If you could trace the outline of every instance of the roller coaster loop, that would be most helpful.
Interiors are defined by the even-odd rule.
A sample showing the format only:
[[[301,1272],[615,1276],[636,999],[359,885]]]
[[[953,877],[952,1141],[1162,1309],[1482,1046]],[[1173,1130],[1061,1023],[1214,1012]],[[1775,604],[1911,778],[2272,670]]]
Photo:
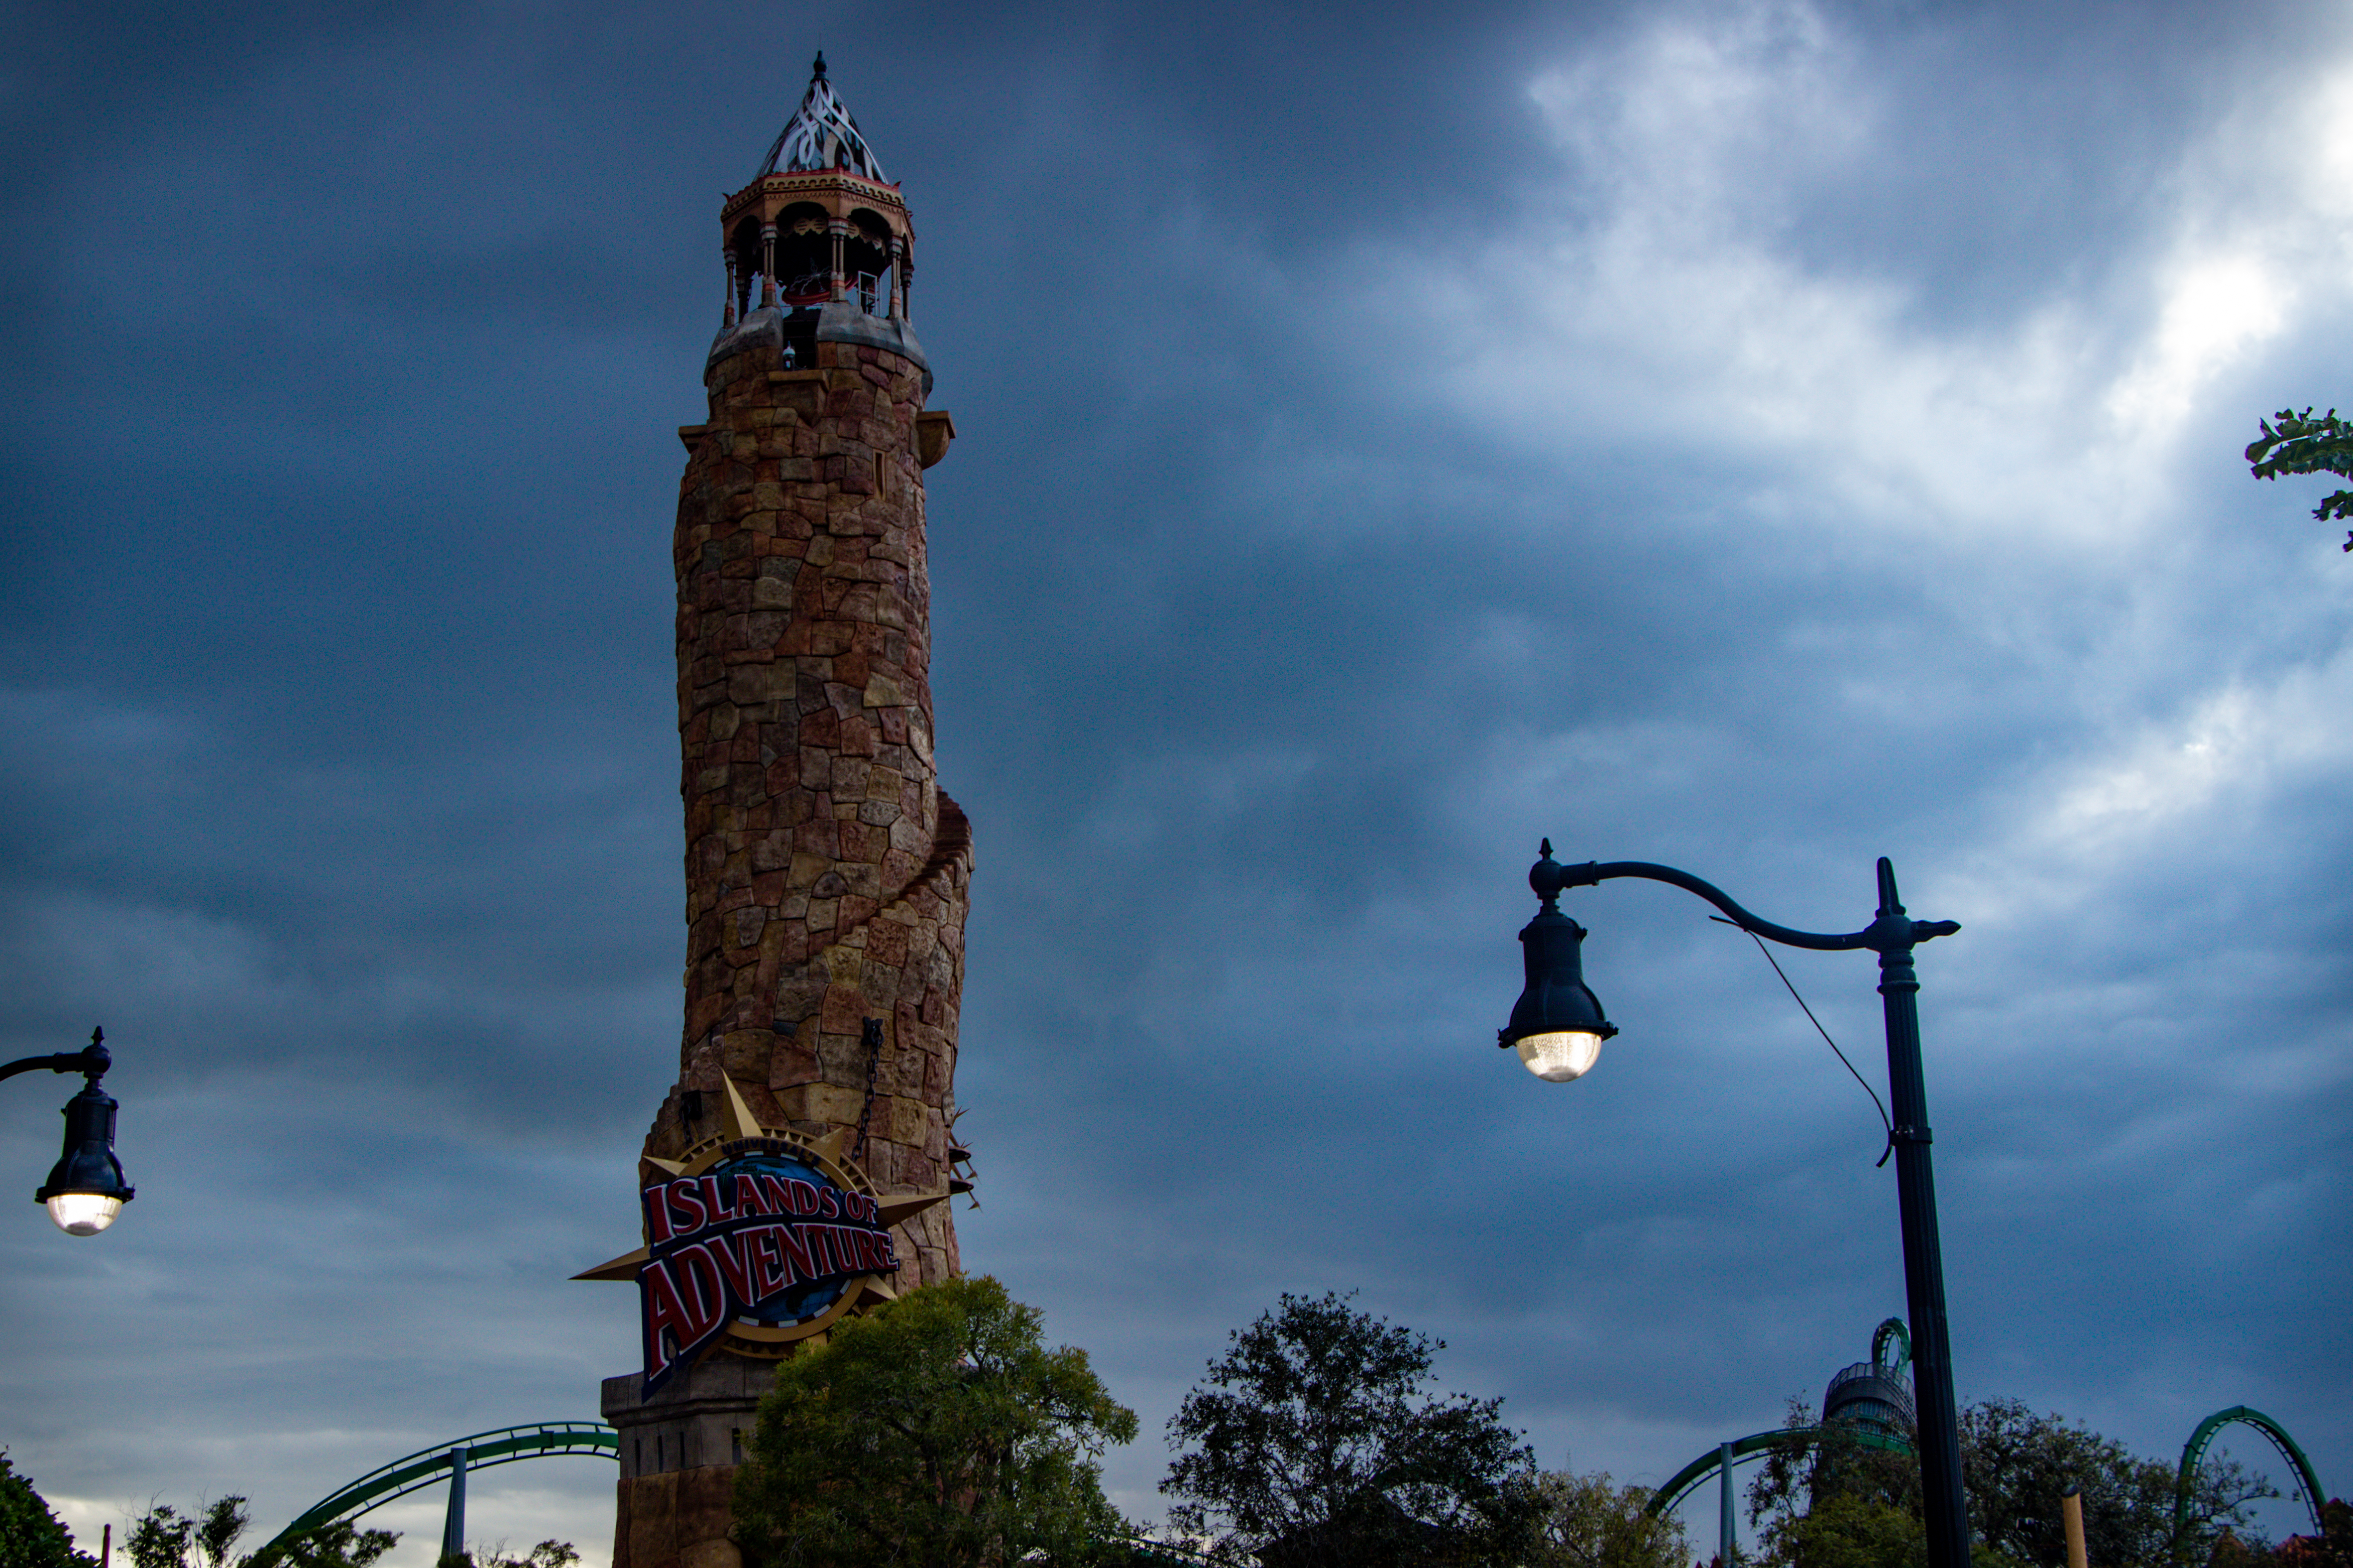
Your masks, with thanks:
[[[1880,1322],[1873,1336],[1872,1363],[1883,1369],[1883,1375],[1894,1381],[1900,1381],[1912,1361],[1912,1344],[1908,1330],[1901,1319],[1890,1318]],[[1891,1347],[1900,1347],[1899,1353],[1890,1356]]]
[[[352,1520],[400,1497],[446,1479],[462,1483],[456,1466],[471,1470],[537,1458],[566,1454],[596,1454],[618,1460],[618,1433],[602,1423],[543,1422],[475,1434],[446,1442],[396,1459],[352,1481],[305,1510],[256,1555],[260,1556],[301,1535],[322,1526]]]
[[[2314,1535],[2323,1534],[2321,1505],[2326,1496],[2306,1455],[2286,1430],[2274,1419],[2250,1407],[2238,1405],[2217,1412],[2200,1422],[2183,1450],[2177,1479],[2175,1526],[2177,1539],[2186,1533],[2195,1479],[2209,1447],[2221,1427],[2236,1421],[2253,1427],[2272,1443],[2291,1468],[2311,1517]]]

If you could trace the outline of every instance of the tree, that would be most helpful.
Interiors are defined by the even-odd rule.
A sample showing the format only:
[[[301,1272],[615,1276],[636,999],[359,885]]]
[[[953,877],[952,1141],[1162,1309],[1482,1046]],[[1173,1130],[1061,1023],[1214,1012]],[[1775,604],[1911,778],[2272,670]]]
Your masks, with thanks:
[[[1168,1515],[1175,1529],[1211,1541],[1218,1560],[1240,1563],[1253,1556],[1271,1568],[1516,1559],[1530,1546],[1538,1510],[1532,1456],[1497,1417],[1501,1401],[1426,1394],[1436,1341],[1351,1309],[1339,1294],[1311,1300],[1284,1294],[1278,1307],[1231,1337],[1230,1348],[1183,1402],[1166,1430],[1182,1448],[1160,1489],[1181,1500]]]
[[[185,1568],[201,1517],[181,1514],[171,1506],[152,1503],[144,1515],[132,1522],[125,1536],[124,1548],[134,1568]],[[241,1499],[223,1499],[231,1512]]]
[[[30,1479],[15,1470],[5,1451],[0,1451],[0,1568],[98,1568],[93,1557],[74,1548],[71,1535],[31,1484]]]
[[[1080,1349],[1044,1347],[1039,1312],[1012,1300],[1000,1284],[986,1276],[919,1288],[868,1315],[839,1321],[825,1344],[784,1363],[765,1397],[734,1495],[739,1542],[752,1560],[785,1568],[921,1563],[930,1568],[997,1567],[1018,1562],[1081,1564],[1117,1554],[1129,1528],[1101,1494],[1099,1458],[1108,1443],[1132,1441],[1136,1417],[1110,1398]]]
[[[123,1537],[125,1552],[134,1568],[369,1568],[398,1542],[397,1532],[375,1530],[363,1531],[348,1521],[325,1525],[251,1554],[237,1555],[233,1550],[251,1523],[245,1496],[232,1494],[205,1506],[199,1513],[183,1514],[170,1505],[152,1503]],[[547,1568],[568,1568],[568,1564],[550,1564]]]
[[[2134,1456],[2120,1444],[2055,1415],[2038,1416],[2017,1400],[1995,1399],[1972,1406],[1962,1415],[1962,1444],[1972,1528],[1994,1548],[2023,1563],[2063,1563],[2066,1559],[2061,1498],[2071,1482],[2081,1489],[2088,1557],[2104,1567],[2204,1561],[2225,1531],[2245,1531],[2245,1503],[2277,1492],[2234,1461],[2208,1462],[2194,1481],[2185,1532],[2176,1539],[2175,1520],[2177,1465]]]
[[[1757,1556],[1768,1568],[1924,1568],[1927,1553],[1917,1457],[1865,1443],[1851,1430],[1818,1428],[1812,1408],[1800,1397],[1788,1401],[1784,1429],[1813,1435],[1768,1448],[1748,1491],[1750,1522],[1762,1526]]]
[[[2353,1506],[2339,1499],[2330,1499],[2321,1508],[2322,1532],[2314,1536],[2295,1535],[2280,1543],[2272,1555],[2274,1568],[2353,1568]]]
[[[1644,1511],[1653,1493],[1641,1486],[1617,1487],[1608,1473],[1580,1476],[1561,1472],[1541,1474],[1533,1483],[1538,1537],[1527,1559],[1529,1568],[1683,1568],[1691,1562],[1691,1549],[1680,1520],[1672,1515],[1652,1516]]]
[[[362,1531],[347,1521],[324,1525],[239,1561],[239,1568],[369,1568],[398,1542],[398,1532],[375,1529]]]
[[[2207,1465],[2194,1483],[2186,1529],[2175,1534],[2176,1467],[2133,1455],[2120,1444],[2055,1415],[2037,1415],[2018,1400],[1993,1399],[1963,1409],[1958,1419],[1965,1492],[1976,1561],[1983,1568],[2007,1563],[2052,1568],[2066,1562],[2061,1497],[2071,1483],[2081,1489],[2088,1559],[2103,1568],[2156,1568],[2207,1561],[2225,1535],[2246,1528],[2245,1503],[2276,1492],[2233,1461]],[[1926,1559],[1917,1459],[1913,1454],[1878,1449],[1834,1429],[1770,1452],[1749,1494],[1751,1520],[1763,1524],[1763,1558],[1778,1568],[1915,1568]],[[1812,1427],[1813,1415],[1802,1400],[1791,1400],[1788,1427]]]
[[[581,1555],[572,1543],[550,1539],[540,1542],[521,1557],[506,1556],[504,1541],[486,1549],[480,1547],[443,1557],[438,1568],[575,1568]]]
[[[1828,1496],[1767,1534],[1766,1560],[1813,1568],[1926,1568],[1927,1555],[1926,1529],[1917,1515],[1894,1504],[1862,1496],[1841,1493]],[[1973,1544],[1974,1568],[1993,1568],[2001,1561]]]
[[[2258,420],[2263,436],[2245,449],[2245,456],[2254,478],[2269,480],[2282,474],[2328,473],[2353,478],[2353,421],[2341,420],[2334,408],[2316,420],[2308,405],[2300,415],[2290,409],[2280,410],[2272,420]],[[2353,490],[2338,489],[2325,499],[2313,513],[2316,520],[2327,521],[2353,519]],[[2353,532],[2349,532],[2344,550],[2353,552]]]

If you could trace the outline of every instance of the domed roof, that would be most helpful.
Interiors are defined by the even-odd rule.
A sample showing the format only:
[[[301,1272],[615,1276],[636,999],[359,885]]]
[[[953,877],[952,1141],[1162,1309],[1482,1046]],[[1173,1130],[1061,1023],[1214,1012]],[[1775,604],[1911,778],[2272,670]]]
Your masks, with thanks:
[[[754,179],[769,174],[842,169],[879,183],[889,183],[849,111],[835,94],[827,77],[822,53],[816,57],[811,82],[799,108],[769,149]]]

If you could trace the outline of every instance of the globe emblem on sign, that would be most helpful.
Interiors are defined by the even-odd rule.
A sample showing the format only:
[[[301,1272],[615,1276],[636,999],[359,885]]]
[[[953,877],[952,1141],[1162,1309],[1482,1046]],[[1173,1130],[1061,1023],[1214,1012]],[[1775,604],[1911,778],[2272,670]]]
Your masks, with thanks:
[[[848,1288],[848,1279],[839,1279],[817,1282],[765,1303],[754,1312],[738,1316],[736,1321],[772,1328],[790,1327],[818,1317],[838,1301]],[[763,1153],[730,1163],[720,1168],[723,1173],[765,1174],[820,1187],[832,1187],[835,1184],[811,1165],[789,1157]]]

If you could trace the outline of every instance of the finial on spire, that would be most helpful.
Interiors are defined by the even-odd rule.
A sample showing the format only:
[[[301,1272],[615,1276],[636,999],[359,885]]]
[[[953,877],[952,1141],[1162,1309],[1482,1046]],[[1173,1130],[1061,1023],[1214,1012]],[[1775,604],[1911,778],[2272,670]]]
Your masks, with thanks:
[[[815,58],[813,68],[813,79],[824,79],[828,74],[824,57],[820,49]]]
[[[1546,858],[1549,858],[1553,852],[1548,837],[1544,837],[1540,843],[1540,855]]]

